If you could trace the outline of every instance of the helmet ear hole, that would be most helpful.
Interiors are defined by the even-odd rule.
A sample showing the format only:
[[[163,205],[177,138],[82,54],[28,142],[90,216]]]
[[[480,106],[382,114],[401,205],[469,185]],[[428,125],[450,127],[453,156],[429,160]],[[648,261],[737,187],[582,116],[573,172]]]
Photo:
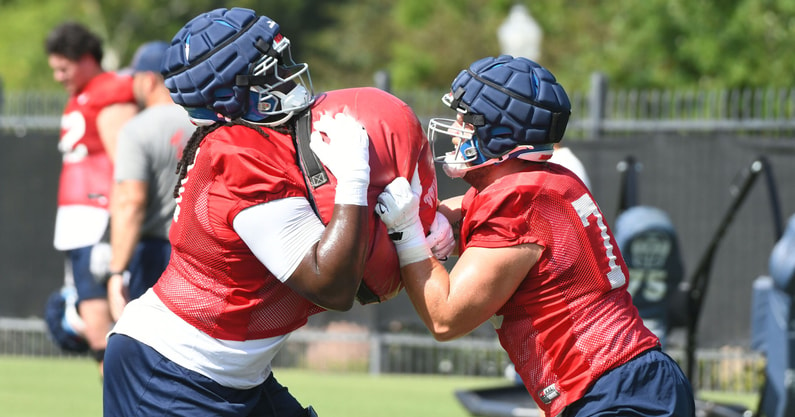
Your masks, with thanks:
[[[274,96],[270,95],[266,97],[262,97],[259,93],[250,89],[248,90],[249,98],[249,103],[247,112],[244,118],[254,120],[263,119],[267,118],[266,114],[276,108],[278,101]]]

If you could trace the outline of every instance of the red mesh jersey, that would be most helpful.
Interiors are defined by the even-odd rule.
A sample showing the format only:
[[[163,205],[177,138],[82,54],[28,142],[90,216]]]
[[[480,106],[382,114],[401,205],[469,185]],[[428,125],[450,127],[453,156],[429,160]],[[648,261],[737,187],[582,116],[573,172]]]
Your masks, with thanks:
[[[68,100],[61,119],[61,133],[58,146],[63,155],[63,165],[59,182],[58,205],[84,205],[107,208],[113,180],[112,176],[113,164],[106,152],[97,128],[97,117],[101,110],[107,106],[119,103],[135,103],[132,91],[132,77],[123,76],[110,72],[106,72],[94,77],[82,91]]]
[[[236,233],[232,225],[234,217],[245,208],[272,200],[306,195],[289,136],[270,131],[267,139],[252,129],[241,126],[219,128],[205,137],[187,174],[170,232],[172,253],[169,264],[154,288],[159,297],[170,309],[189,323],[211,336],[226,340],[244,340],[265,338],[287,333],[303,325],[309,316],[322,310],[290,289],[276,278],[262,265]]]
[[[170,263],[154,289],[169,309],[208,335],[225,340],[249,340],[285,334],[305,324],[309,316],[324,310],[302,297],[280,282],[260,263],[234,231],[232,224],[235,215],[247,207],[282,198],[308,195],[291,136],[269,131],[268,140],[243,125],[218,128],[203,139],[193,164],[188,171],[170,232],[172,252]],[[427,141],[416,117],[406,105],[390,95],[374,88],[363,88],[329,92],[319,97],[312,109],[314,121],[325,113],[347,112],[364,125],[370,138],[371,179],[368,200],[370,207],[370,243],[363,280],[381,301],[397,294],[401,288],[398,262],[394,246],[374,211],[377,195],[398,175],[411,178],[418,163],[423,187],[422,220],[427,230],[436,214],[436,180]],[[329,173],[330,183],[314,190],[313,194],[322,222],[327,224],[333,208],[336,181]]]
[[[478,194],[472,188],[466,195],[463,203],[464,217],[461,234],[463,247],[502,247],[528,243],[538,244],[544,248],[542,255],[512,297],[497,313],[498,335],[529,392],[548,416],[558,415],[565,406],[578,399],[600,375],[659,343],[655,335],[645,328],[626,288],[629,275],[614,238],[591,194],[569,170],[554,164],[533,164],[526,170],[502,178]]]

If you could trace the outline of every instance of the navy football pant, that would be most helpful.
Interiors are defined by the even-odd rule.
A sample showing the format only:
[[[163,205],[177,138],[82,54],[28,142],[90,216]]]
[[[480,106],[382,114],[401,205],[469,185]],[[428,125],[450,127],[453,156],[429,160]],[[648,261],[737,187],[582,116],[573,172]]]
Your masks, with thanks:
[[[303,417],[307,413],[285,387],[279,384],[272,374],[262,385],[244,390],[225,387],[200,374],[184,368],[170,361],[151,348],[125,335],[114,334],[109,337],[105,358],[103,388],[103,413],[105,417],[159,416],[214,417]]]
[[[674,360],[661,351],[655,349],[646,352],[626,363],[606,373],[596,381],[594,385],[582,398],[568,406],[563,413],[563,417],[582,417],[586,416],[601,417],[613,416],[630,417],[652,416],[695,417],[695,404],[692,389],[688,380]]]
[[[103,298],[101,299],[107,299],[107,289],[105,284],[97,281],[91,270],[91,259],[93,246],[88,246],[66,251],[65,255],[67,258],[67,268],[71,268],[74,283],[78,296],[78,303],[83,300]]]

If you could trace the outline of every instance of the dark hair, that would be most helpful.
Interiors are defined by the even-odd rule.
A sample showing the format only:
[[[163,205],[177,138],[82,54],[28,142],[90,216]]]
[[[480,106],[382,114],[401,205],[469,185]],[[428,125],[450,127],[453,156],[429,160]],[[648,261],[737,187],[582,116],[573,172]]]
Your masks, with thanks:
[[[103,56],[102,42],[101,38],[79,23],[73,22],[65,22],[53,29],[48,35],[45,41],[45,48],[48,55],[54,54],[61,55],[72,61],[78,61],[84,54],[89,54],[99,63],[101,63]]]

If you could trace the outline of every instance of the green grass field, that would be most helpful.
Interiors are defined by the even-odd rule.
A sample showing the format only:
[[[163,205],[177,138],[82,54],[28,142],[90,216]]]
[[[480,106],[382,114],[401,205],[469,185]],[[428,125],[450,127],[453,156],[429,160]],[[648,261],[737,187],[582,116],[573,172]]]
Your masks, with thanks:
[[[488,378],[404,375],[389,375],[373,376],[362,373],[336,373],[289,369],[275,369],[276,378],[284,385],[305,405],[313,405],[320,417],[404,417],[409,416],[466,417],[470,415],[459,403],[453,394],[455,390],[506,385],[503,378]],[[101,383],[94,362],[88,359],[61,359],[0,356],[0,415],[7,417],[87,417],[102,415],[101,399],[102,393]],[[719,402],[730,402],[755,407],[756,396],[706,392],[699,397]]]
[[[102,392],[101,383],[96,366],[91,360],[75,359],[49,359],[0,356],[0,410],[0,414],[11,417],[35,416],[39,417],[52,416],[69,417],[102,415],[101,399]]]
[[[377,376],[361,373],[329,373],[290,369],[276,369],[275,375],[304,405],[313,405],[320,417],[403,417],[410,416],[465,417],[469,415],[454,397],[454,390],[503,385],[506,381],[500,378],[389,375]],[[7,417],[87,417],[102,415],[101,399],[102,395],[101,383],[94,363],[87,359],[56,359],[0,356],[0,415]]]

